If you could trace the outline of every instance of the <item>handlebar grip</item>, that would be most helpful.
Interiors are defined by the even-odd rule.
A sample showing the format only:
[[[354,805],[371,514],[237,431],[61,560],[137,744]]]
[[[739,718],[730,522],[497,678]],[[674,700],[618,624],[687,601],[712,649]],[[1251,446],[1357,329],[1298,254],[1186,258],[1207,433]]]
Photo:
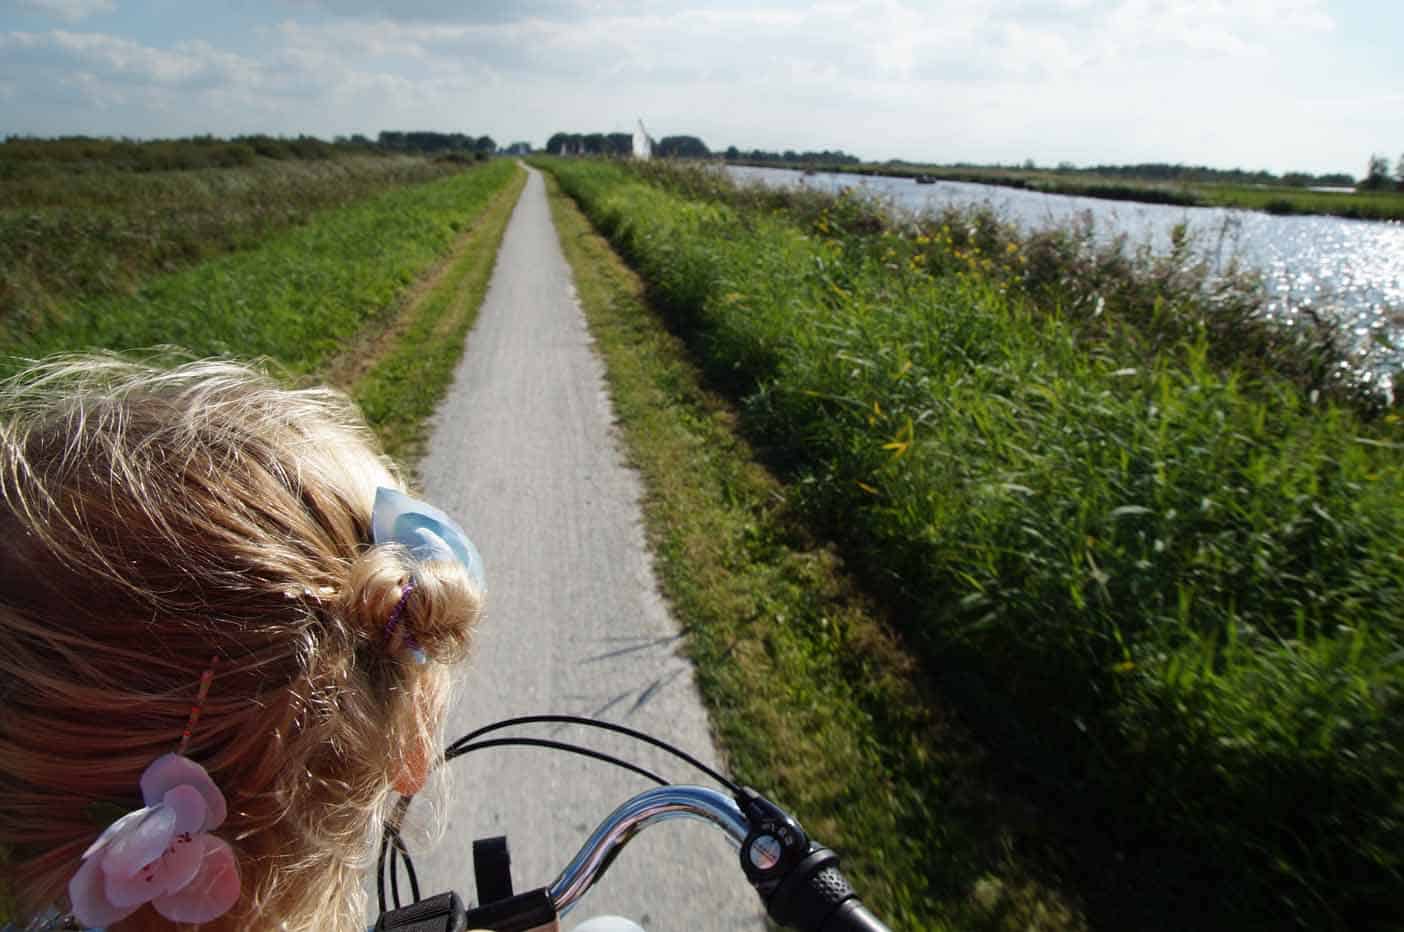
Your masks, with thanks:
[[[880,921],[857,899],[853,898],[846,901],[837,909],[823,925],[821,932],[890,932],[887,926]]]
[[[838,856],[828,849],[814,845],[802,861],[794,866],[770,896],[766,905],[771,917],[781,925],[807,932],[888,932],[887,928],[864,907],[838,868]]]

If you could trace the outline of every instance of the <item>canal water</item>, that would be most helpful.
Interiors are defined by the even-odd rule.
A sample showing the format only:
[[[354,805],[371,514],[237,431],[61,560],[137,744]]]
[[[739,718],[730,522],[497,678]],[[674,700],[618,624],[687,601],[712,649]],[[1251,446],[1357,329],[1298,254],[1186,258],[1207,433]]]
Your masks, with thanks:
[[[1315,216],[1279,216],[1237,209],[1168,206],[1039,193],[1011,188],[943,181],[921,186],[908,179],[821,173],[807,175],[787,170],[731,166],[727,169],[737,180],[776,186],[805,185],[832,192],[854,187],[899,209],[920,213],[955,206],[984,206],[1027,231],[1090,221],[1094,235],[1107,240],[1123,234],[1132,248],[1146,244],[1159,253],[1169,251],[1172,229],[1184,223],[1198,248],[1221,268],[1233,261],[1262,274],[1273,314],[1289,320],[1306,307],[1345,321],[1360,351],[1386,337],[1398,350],[1372,356],[1394,368],[1404,368],[1404,224]]]

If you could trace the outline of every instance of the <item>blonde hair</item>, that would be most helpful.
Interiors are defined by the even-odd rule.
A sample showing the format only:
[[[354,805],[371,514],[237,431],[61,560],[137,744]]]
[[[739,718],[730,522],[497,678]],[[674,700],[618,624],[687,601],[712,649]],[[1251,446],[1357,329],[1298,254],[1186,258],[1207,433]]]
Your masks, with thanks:
[[[209,929],[364,929],[363,872],[401,769],[432,740],[447,676],[441,663],[415,664],[385,651],[384,626],[413,574],[402,622],[433,661],[450,662],[465,653],[482,597],[457,563],[414,564],[403,547],[371,545],[369,527],[375,487],[400,483],[348,399],[327,389],[289,390],[257,371],[224,361],[189,362],[171,367],[109,356],[82,356],[41,362],[0,386],[0,847],[10,852],[13,889],[25,911],[65,901],[67,883],[103,824],[94,809],[139,806],[138,778],[152,759],[177,748],[203,671],[217,658],[215,678],[186,754],[205,766],[230,803],[228,821],[216,832],[236,849],[244,885],[240,901]],[[170,928],[151,908],[143,908],[115,929]]]

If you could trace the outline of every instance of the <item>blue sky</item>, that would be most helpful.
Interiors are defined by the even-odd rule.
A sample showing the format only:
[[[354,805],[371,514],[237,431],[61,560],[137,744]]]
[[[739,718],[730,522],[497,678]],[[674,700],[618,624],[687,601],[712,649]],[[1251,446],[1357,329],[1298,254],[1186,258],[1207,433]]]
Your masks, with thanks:
[[[714,148],[842,148],[869,159],[1095,164],[1155,161],[1361,174],[1370,153],[1386,154],[1393,166],[1404,152],[1404,2],[1393,0],[965,0],[959,2],[728,0],[487,0],[268,0],[231,4],[163,0],[0,0],[0,134],[161,136],[260,132],[324,136],[394,129],[437,129],[542,143],[553,131],[627,131],[641,117],[654,136],[695,133]]]

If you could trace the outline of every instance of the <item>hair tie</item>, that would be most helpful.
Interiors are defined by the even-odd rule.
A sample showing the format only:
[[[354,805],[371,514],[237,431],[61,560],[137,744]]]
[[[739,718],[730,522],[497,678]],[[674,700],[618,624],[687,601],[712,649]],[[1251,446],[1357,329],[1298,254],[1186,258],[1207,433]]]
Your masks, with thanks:
[[[412,635],[407,629],[397,640],[396,633],[401,623],[410,596],[415,590],[415,582],[411,579],[404,584],[401,594],[386,623],[383,634],[386,651],[393,654],[403,647],[417,663],[422,664],[427,661],[427,656]]]

